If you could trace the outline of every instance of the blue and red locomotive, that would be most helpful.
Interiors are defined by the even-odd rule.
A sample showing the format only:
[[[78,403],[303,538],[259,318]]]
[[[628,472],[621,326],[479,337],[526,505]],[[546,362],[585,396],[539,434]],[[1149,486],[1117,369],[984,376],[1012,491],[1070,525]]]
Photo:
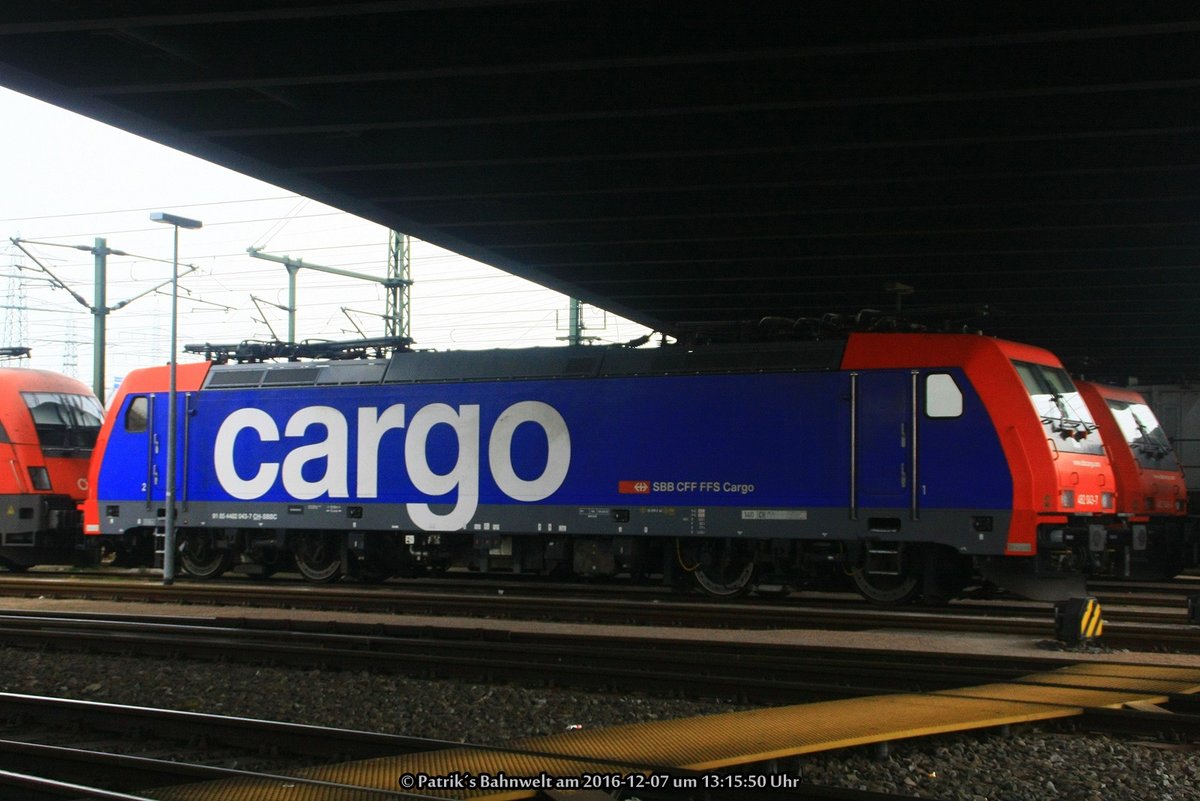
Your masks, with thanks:
[[[954,596],[981,578],[1037,598],[1076,594],[1081,577],[1102,567],[1116,510],[1114,474],[1096,425],[1060,362],[1046,350],[975,335],[854,333],[838,341],[641,349],[591,347],[444,353],[399,352],[389,358],[348,361],[182,365],[179,370],[178,526],[181,564],[192,575],[214,576],[236,564],[265,573],[293,564],[314,582],[349,574],[372,579],[459,567],[562,575],[686,578],[713,595],[848,582],[879,603]],[[129,552],[146,554],[164,515],[167,368],[155,367],[130,373],[112,404],[101,434],[85,511],[86,535],[111,539]]]

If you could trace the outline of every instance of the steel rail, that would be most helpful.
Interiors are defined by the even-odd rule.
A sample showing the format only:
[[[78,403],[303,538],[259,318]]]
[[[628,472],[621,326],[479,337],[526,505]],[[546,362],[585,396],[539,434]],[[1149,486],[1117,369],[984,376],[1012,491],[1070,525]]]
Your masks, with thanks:
[[[690,615],[714,621],[705,625],[768,628],[794,625],[806,616],[845,620],[848,626],[863,620],[873,625],[884,620],[980,618],[1051,618],[1052,608],[1049,604],[996,605],[956,604],[945,607],[907,607],[887,608],[869,605],[860,599],[715,600],[662,593],[651,596],[623,587],[611,587],[603,595],[579,587],[558,585],[550,592],[529,583],[516,583],[516,589],[497,586],[482,592],[465,588],[443,589],[435,584],[370,586],[358,585],[258,584],[218,581],[179,582],[181,586],[165,587],[153,580],[120,578],[106,580],[28,577],[0,577],[0,595],[98,598],[185,603],[206,603],[439,614],[472,613],[485,608],[496,614],[544,616],[554,611],[566,620],[637,615],[648,620],[659,618],[674,624]],[[1143,621],[1185,620],[1186,611],[1181,604],[1177,610],[1150,610]]]
[[[1094,579],[1087,582],[1087,589],[1094,594],[1112,593],[1116,596],[1145,593],[1145,594],[1174,596],[1200,593],[1200,575],[1187,574],[1173,579],[1154,581],[1102,579]]]
[[[52,697],[0,693],[0,717],[31,717],[39,723],[59,723],[95,731],[124,735],[135,731],[140,739],[160,738],[187,741],[197,740],[259,751],[356,760],[451,749],[496,752],[559,758],[611,767],[664,770],[661,766],[522,749],[461,741],[453,741],[203,713]],[[0,738],[0,743],[19,742]]]
[[[595,763],[610,771],[614,766],[632,771],[648,771],[677,778],[698,779],[703,775],[694,771],[584,757],[372,733],[175,711],[41,697],[0,694],[0,713],[33,714],[53,720],[72,720],[89,728],[112,732],[135,727],[143,734],[191,739],[214,737],[229,745],[243,744],[244,734],[252,727],[260,732],[252,744],[261,748],[264,742],[279,743],[269,739],[281,733],[290,748],[296,737],[317,738],[318,742],[348,743],[358,750],[358,758],[448,748],[482,749]],[[73,797],[145,801],[143,797],[63,783],[65,778],[80,775],[106,784],[137,789],[152,786],[225,778],[232,776],[274,779],[317,785],[332,790],[343,789],[362,794],[365,788],[328,781],[298,780],[286,774],[240,770],[111,753],[68,746],[55,746],[0,739],[0,765],[19,758],[25,766],[56,778],[24,776],[20,778],[80,789]],[[907,796],[803,784],[797,787],[772,789],[773,797],[811,801],[896,801]],[[677,799],[689,796],[693,790],[638,791],[643,799]],[[712,791],[707,797],[729,799],[756,799],[762,797],[753,791]],[[398,791],[368,790],[369,794],[384,798],[417,799],[425,796]],[[721,772],[735,775],[774,772],[774,766],[746,766]],[[5,785],[5,775],[0,772],[0,785]],[[83,789],[97,794],[85,795]]]
[[[333,754],[359,759],[464,746],[460,742],[229,716],[100,702],[12,693],[0,693],[0,718],[22,718],[44,723],[81,724],[93,730],[123,735],[132,730],[161,737],[186,739],[200,737],[208,741],[233,746],[259,749],[269,742],[271,749],[292,754],[324,757]]]
[[[126,785],[158,787],[230,778],[257,779],[292,785],[308,785],[322,790],[321,797],[327,801],[364,801],[367,797],[408,801],[440,801],[441,797],[399,790],[387,790],[358,785],[305,778],[285,774],[239,770],[57,746],[35,745],[0,740],[0,761],[19,756],[34,766],[56,774],[102,774],[100,778]],[[0,771],[0,786],[18,787],[51,796],[108,801],[156,801],[152,796],[137,795],[74,783],[45,776]],[[795,787],[770,789],[771,797],[799,801],[908,801],[909,795],[831,787],[802,783]],[[724,801],[760,801],[762,790],[700,790],[691,786],[678,790],[638,791],[638,797],[646,801],[692,799],[700,791],[703,798]],[[700,774],[685,770],[638,766],[636,770],[682,778],[698,779]],[[749,770],[720,772],[727,775],[756,775]],[[538,798],[561,798],[553,795],[539,795]],[[575,791],[571,797],[587,797]]]
[[[368,795],[381,799],[433,799],[429,796],[397,790],[385,790],[322,780],[295,777],[287,774],[244,770],[57,745],[48,745],[0,739],[0,761],[7,763],[19,761],[36,771],[39,778],[74,786],[75,777],[86,778],[90,781],[116,786],[117,799],[126,791],[146,792],[151,788],[232,778],[253,779],[318,786],[324,789],[344,790],[358,801]]]
[[[210,579],[187,583],[195,603],[207,598],[225,603],[230,598],[246,606],[310,606],[318,601],[323,607],[394,612],[421,607],[422,601],[433,598],[450,610],[479,608],[471,598],[505,598],[509,608],[520,610],[523,603],[539,615],[547,609],[546,597],[567,605],[559,613],[567,617],[603,613],[594,602],[653,607],[642,614],[665,616],[688,606],[706,607],[716,620],[744,627],[766,628],[792,624],[797,615],[829,613],[844,614],[936,614],[998,618],[1020,618],[1053,613],[1050,603],[1016,600],[964,600],[937,607],[918,606],[887,608],[872,606],[860,596],[848,594],[730,598],[719,601],[698,594],[690,595],[657,586],[618,583],[602,585],[570,584],[518,578],[466,577],[431,579],[407,579],[397,583],[317,585],[275,577],[270,583],[252,583],[243,578]],[[0,595],[65,595],[92,594],[128,600],[155,601],[173,597],[154,578],[90,573],[79,576],[0,576]],[[1186,596],[1200,591],[1200,585],[1188,592],[1188,583],[1148,584],[1114,582],[1098,586],[1111,589],[1112,595],[1095,594],[1103,604],[1117,604],[1114,613],[1123,622],[1182,622],[1187,619]]]
[[[92,786],[69,783],[45,777],[22,773],[0,770],[0,787],[12,788],[22,791],[20,797],[25,801],[37,798],[60,798],[83,799],[90,801],[156,801],[155,799],[110,791]]]
[[[298,630],[293,621],[225,620],[150,623],[95,615],[78,616],[0,615],[0,641],[16,646],[125,654],[131,653],[263,663],[378,670],[420,676],[446,676],[488,681],[501,679],[572,684],[590,687],[664,691],[781,702],[958,687],[965,684],[1003,681],[1062,665],[1062,659],[901,653],[777,644],[714,643],[701,639],[511,631],[310,621]]]
[[[781,628],[946,630],[1054,638],[1051,608],[1022,609],[1003,615],[993,608],[957,606],[950,609],[806,606],[767,604],[735,604],[680,600],[663,601],[622,598],[584,598],[531,596],[512,592],[503,594],[447,593],[378,587],[339,587],[246,585],[231,583],[178,582],[169,587],[147,581],[40,579],[0,579],[0,594],[186,604],[227,604],[332,610],[381,611],[395,614],[548,620],[574,622],[749,629]],[[1105,609],[1105,642],[1115,647],[1193,650],[1200,648],[1200,631],[1186,624],[1186,611],[1152,614],[1142,622],[1130,619],[1137,611],[1113,610]]]
[[[1181,739],[1191,741],[1200,740],[1200,715],[1173,712],[1167,709],[1160,712],[1125,708],[1087,708],[1081,717],[1072,722],[1084,729],[1157,736],[1162,739]]]

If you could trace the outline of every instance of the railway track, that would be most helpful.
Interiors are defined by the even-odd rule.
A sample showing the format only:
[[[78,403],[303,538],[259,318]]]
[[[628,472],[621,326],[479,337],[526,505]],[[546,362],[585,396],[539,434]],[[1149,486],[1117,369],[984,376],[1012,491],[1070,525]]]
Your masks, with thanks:
[[[539,575],[487,573],[453,569],[443,575],[395,578],[381,584],[359,583],[346,577],[334,586],[379,586],[409,589],[428,587],[443,590],[490,593],[503,589],[534,593],[561,594],[570,590],[580,595],[607,596],[615,592],[640,597],[687,597],[686,593],[660,583],[634,581],[621,577],[595,580],[557,581]],[[1200,592],[1200,571],[1183,573],[1172,579],[1155,580],[1093,579],[1086,584],[1090,594],[1114,598],[1137,597],[1182,597]],[[146,568],[73,567],[50,566],[17,573],[0,571],[0,578],[67,578],[104,580],[159,579],[162,571]],[[264,580],[255,574],[239,572],[236,568],[219,577],[203,580],[211,584],[234,583],[243,586],[255,584],[312,587],[299,573],[279,572]],[[858,592],[847,589],[840,591],[799,590],[782,597],[817,599],[823,598],[868,603]],[[1000,592],[998,598],[1020,599]]]
[[[156,656],[402,673],[414,676],[579,686],[591,689],[682,694],[774,704],[891,693],[932,690],[1008,680],[1063,664],[1054,657],[928,654],[746,642],[715,642],[683,632],[674,637],[517,631],[419,625],[190,617],[12,613],[0,615],[0,641],[10,646]]]
[[[532,635],[498,631],[491,627],[441,629],[430,626],[308,622],[186,616],[40,614],[0,615],[0,641],[40,648],[70,648],[228,660],[243,659],[321,667],[390,670],[440,675],[641,690],[665,689],[775,703],[949,687],[1018,679],[1022,675],[1063,664],[1060,660],[919,655],[776,646],[718,645],[678,640],[659,642],[654,638]],[[197,781],[229,775],[193,756],[174,754],[185,766],[163,765],[138,753],[104,756],[98,748],[62,743],[15,747],[13,759],[21,766],[78,764],[88,777],[105,772],[142,774],[147,787],[164,784],[166,770],[178,770],[172,781]],[[195,737],[215,716],[188,715],[157,722],[153,718],[121,722],[119,716],[99,705],[109,729],[146,729],[160,751],[164,740],[182,736],[236,748],[279,739],[234,718],[228,732]],[[1181,698],[1177,714],[1141,713],[1087,716],[1079,725],[1087,728],[1150,733],[1170,740],[1170,732],[1198,730],[1195,699]],[[278,750],[296,754],[298,765],[309,755],[330,760],[355,757],[357,744],[344,745],[310,727],[292,727],[298,746],[281,746]],[[895,801],[895,796],[805,786],[790,795],[772,790],[773,797],[866,801]],[[13,714],[19,719],[83,718],[75,707],[52,714],[33,707]],[[383,736],[382,749],[440,747],[444,743]],[[72,797],[120,798],[105,786],[92,796],[81,791]],[[689,796],[678,792],[638,796],[672,801]],[[154,793],[126,783],[135,798],[155,799]],[[40,799],[47,796],[0,793],[0,797]],[[318,743],[315,756],[305,752],[304,743]],[[42,776],[59,783],[72,777]],[[4,717],[4,698],[0,696],[0,717]],[[95,735],[85,735],[86,742],[95,745]],[[711,798],[740,798],[726,793]]]
[[[122,801],[160,798],[163,786],[233,778],[304,784],[291,771],[304,766],[463,747],[460,743],[210,715],[0,693],[0,798],[35,801],[52,797],[97,798]],[[1165,714],[1131,710],[1093,710],[1067,725],[1079,729],[1130,732],[1174,742],[1194,740],[1200,730],[1200,708],[1193,696],[1172,697]],[[840,801],[898,801],[902,796],[803,785],[792,788],[772,788],[770,797]],[[403,797],[399,792],[366,792],[352,785],[323,782],[320,787],[327,801],[370,801]],[[697,797],[683,781],[677,789],[638,794],[638,798],[672,801]],[[761,777],[788,767],[772,764],[745,765],[727,772]],[[627,764],[625,768],[690,778],[698,774],[656,766]],[[708,799],[762,798],[753,792],[741,793],[723,791],[703,794]],[[1036,666],[1012,663],[992,672],[997,677]],[[236,769],[222,763],[231,753],[244,765],[247,759],[262,761]],[[471,749],[512,751],[508,748],[471,745]],[[829,662],[825,669],[845,669]],[[597,760],[611,766],[612,760]]]
[[[635,582],[620,578],[590,581],[560,582],[529,574],[508,575],[453,570],[442,576],[393,579],[380,586],[404,589],[429,588],[440,591],[495,593],[500,590],[561,595],[568,591],[581,596],[605,597],[616,593],[645,598],[679,598],[688,596],[662,584]],[[1175,578],[1155,581],[1104,579],[1092,579],[1087,584],[1088,592],[1102,600],[1147,599],[1177,599],[1192,594],[1200,594],[1200,571],[1181,574]],[[22,573],[0,573],[0,579],[41,578],[66,578],[106,580],[159,579],[162,572],[145,568],[140,569],[95,567],[85,568],[49,567]],[[256,583],[273,586],[313,587],[298,573],[276,573],[267,580],[239,572],[235,569],[218,578],[204,580],[212,584],[235,583],[240,587]],[[801,591],[786,597],[810,600],[829,599],[839,603],[868,604],[860,594],[851,591],[837,592]],[[360,586],[347,579],[340,586]]]
[[[452,745],[439,741],[301,725],[65,699],[0,693],[0,781],[5,799],[63,797],[63,784],[85,790],[75,797],[106,798],[111,793],[153,793],[152,788],[226,778],[284,776],[288,771],[333,760],[356,759],[445,748]]]
[[[418,615],[632,625],[735,629],[808,628],[858,631],[875,629],[957,631],[1054,639],[1053,614],[1050,605],[1025,602],[1014,604],[961,603],[941,608],[916,607],[885,609],[858,602],[837,603],[826,599],[810,600],[714,602],[695,597],[635,592],[577,594],[572,586],[569,596],[540,589],[527,593],[520,587],[445,591],[432,582],[417,586],[254,584],[246,582],[178,582],[168,588],[152,579],[109,578],[13,577],[0,577],[0,596],[72,598],[229,606],[274,607]],[[1105,607],[1105,643],[1117,649],[1200,651],[1200,629],[1188,625],[1186,607],[1181,597],[1173,607],[1146,607],[1129,603]]]
[[[262,779],[292,787],[307,784],[319,787],[327,801],[366,801],[421,797],[398,791],[371,790],[357,785],[297,778],[291,772],[301,766],[450,749],[492,750],[531,756],[561,756],[487,745],[455,743],[429,739],[74,700],[0,693],[0,783],[7,801],[31,801],[66,797],[128,801],[154,801],[165,787],[224,779]],[[596,760],[597,771],[610,772],[614,766],[629,772],[645,772],[677,780],[675,787],[637,793],[641,799],[671,801],[696,797],[699,774],[676,768]],[[897,801],[906,796],[803,785],[771,790],[773,797],[812,801]],[[244,757],[265,751],[272,768],[240,769],[211,764],[229,750]],[[703,791],[703,798],[736,801],[760,797],[751,790]],[[762,774],[768,767],[751,766],[740,771]],[[161,754],[166,745],[172,750],[170,760],[147,754]],[[575,762],[588,762],[587,757],[569,756]],[[51,737],[57,738],[57,743],[38,742]],[[291,766],[281,754],[292,754]]]
[[[1102,601],[1123,601],[1129,599],[1161,599],[1176,602],[1191,595],[1200,594],[1200,576],[1185,575],[1169,581],[1145,582],[1105,581],[1097,580],[1088,582],[1088,590]]]

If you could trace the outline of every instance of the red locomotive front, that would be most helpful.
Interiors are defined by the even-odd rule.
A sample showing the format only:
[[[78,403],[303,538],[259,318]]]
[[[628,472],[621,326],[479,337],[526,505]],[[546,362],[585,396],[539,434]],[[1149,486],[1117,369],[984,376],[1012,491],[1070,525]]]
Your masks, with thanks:
[[[52,372],[21,368],[0,368],[0,457],[8,466],[0,468],[0,563],[12,570],[21,570],[40,563],[71,563],[81,556],[79,503],[87,496],[89,462],[103,418],[103,409],[91,391],[81,382]]]
[[[1196,562],[1195,543],[1188,540],[1188,498],[1184,475],[1174,450],[1158,420],[1142,395],[1135,390],[1077,381],[1081,393],[1092,411],[1109,451],[1116,477],[1118,496],[1117,510],[1123,522],[1112,531],[1109,553],[1114,575],[1153,579],[1173,576],[1185,567]]]

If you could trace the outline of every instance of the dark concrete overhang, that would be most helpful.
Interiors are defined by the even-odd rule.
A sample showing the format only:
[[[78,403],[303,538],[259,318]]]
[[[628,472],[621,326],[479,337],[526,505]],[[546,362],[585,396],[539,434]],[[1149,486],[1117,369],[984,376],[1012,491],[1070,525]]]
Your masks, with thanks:
[[[660,329],[722,336],[754,329],[763,317],[806,321],[896,307],[890,284],[913,287],[902,306],[932,325],[963,325],[1054,349],[1079,373],[1165,382],[1200,377],[1200,219],[1200,6],[1112,2],[1086,6],[1002,3],[577,2],[486,0],[315,3],[272,0],[189,2],[11,0],[0,11],[0,83],[266,180],[546,284]]]

